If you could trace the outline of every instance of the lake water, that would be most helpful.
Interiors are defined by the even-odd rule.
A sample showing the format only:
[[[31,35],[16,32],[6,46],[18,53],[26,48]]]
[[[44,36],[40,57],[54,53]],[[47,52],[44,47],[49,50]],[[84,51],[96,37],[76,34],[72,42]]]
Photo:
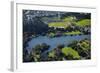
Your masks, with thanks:
[[[46,44],[50,45],[49,51],[50,50],[51,50],[57,47],[57,45],[62,44],[66,45],[66,46],[70,43],[75,40],[79,40],[77,41],[84,39],[85,38],[90,39],[91,36],[89,35],[79,35],[75,36],[64,36],[51,38],[46,36],[39,36],[35,38],[33,38],[30,42],[29,40],[27,50],[30,51],[31,51],[32,47],[33,48],[38,44],[46,43]]]

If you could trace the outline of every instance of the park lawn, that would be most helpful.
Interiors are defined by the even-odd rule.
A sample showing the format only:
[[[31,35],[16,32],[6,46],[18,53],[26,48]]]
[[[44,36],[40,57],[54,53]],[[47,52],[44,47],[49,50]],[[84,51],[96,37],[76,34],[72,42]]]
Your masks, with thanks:
[[[51,22],[50,24],[49,22],[49,27],[53,27],[60,28],[64,28],[68,27],[67,24],[67,22]]]
[[[63,28],[67,28],[70,24],[71,26],[71,23],[75,22],[73,18],[74,17],[69,16],[71,17],[66,17],[62,19],[59,19],[63,21],[61,22],[53,22],[49,23],[49,27],[50,27]],[[57,19],[57,18],[56,17],[56,19]]]
[[[74,31],[70,32],[65,32],[64,35],[74,35],[83,34],[79,31]]]
[[[84,19],[82,20],[81,20],[77,22],[76,23],[77,26],[83,27],[91,24],[91,20],[89,19]]]
[[[74,58],[80,59],[80,57],[77,51],[76,51],[70,47],[66,47],[62,48],[62,53],[66,55],[66,56],[70,55]]]

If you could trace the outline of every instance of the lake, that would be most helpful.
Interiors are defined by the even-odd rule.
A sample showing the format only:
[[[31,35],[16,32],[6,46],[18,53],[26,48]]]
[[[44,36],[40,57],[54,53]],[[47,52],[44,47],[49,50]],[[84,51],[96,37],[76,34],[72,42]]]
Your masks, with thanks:
[[[66,45],[66,46],[71,43],[71,42],[75,40],[79,41],[86,38],[90,40],[91,36],[89,35],[78,35],[74,36],[64,36],[51,38],[46,36],[39,36],[35,38],[32,38],[32,40],[28,42],[28,45],[27,50],[30,52],[32,48],[33,48],[38,44],[46,43],[46,44],[50,45],[49,51],[50,50],[51,50],[57,47],[57,45],[62,44]]]

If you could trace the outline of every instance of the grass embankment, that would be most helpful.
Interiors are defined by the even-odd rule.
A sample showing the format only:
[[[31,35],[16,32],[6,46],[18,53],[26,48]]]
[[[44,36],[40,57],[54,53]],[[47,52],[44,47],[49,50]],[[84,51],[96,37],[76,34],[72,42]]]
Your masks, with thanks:
[[[74,31],[70,32],[65,32],[64,35],[74,35],[83,34],[79,31]]]

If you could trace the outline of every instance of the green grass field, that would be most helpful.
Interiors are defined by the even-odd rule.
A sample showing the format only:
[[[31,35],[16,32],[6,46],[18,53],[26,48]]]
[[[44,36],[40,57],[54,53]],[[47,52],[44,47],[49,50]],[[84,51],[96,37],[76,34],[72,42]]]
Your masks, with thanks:
[[[53,22],[49,23],[49,27],[53,27],[60,28],[67,28],[70,24],[71,26],[71,22],[73,22],[73,21],[72,17],[67,17],[63,19],[62,20],[61,18],[62,22]]]
[[[77,26],[79,26],[83,27],[91,24],[91,20],[89,19],[85,19],[81,20],[77,22],[76,23]]]
[[[67,22],[51,22],[53,23],[49,23],[49,27],[53,27],[60,28],[64,28],[68,27],[67,24]]]
[[[74,58],[75,58],[79,59],[80,57],[77,51],[74,50],[70,47],[65,47],[63,48],[62,49],[62,53],[66,55],[66,56],[70,55]]]

